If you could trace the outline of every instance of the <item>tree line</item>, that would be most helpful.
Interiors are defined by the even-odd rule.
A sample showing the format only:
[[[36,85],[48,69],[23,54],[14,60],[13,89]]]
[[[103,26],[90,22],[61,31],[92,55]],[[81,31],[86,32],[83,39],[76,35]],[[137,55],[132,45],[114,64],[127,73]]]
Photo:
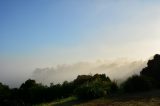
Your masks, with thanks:
[[[46,86],[40,83],[38,83],[34,80],[33,79],[29,79],[22,84],[19,88],[14,88],[12,89],[8,87],[8,86],[1,83],[0,84],[0,105],[14,106],[19,106],[36,104],[44,102],[48,102],[59,99],[65,98],[71,96],[75,96],[79,99],[92,99],[102,97],[108,97],[113,95],[117,95],[121,92],[122,93],[131,93],[147,91],[154,89],[159,89],[160,87],[160,76],[159,78],[160,72],[160,55],[156,54],[153,59],[148,61],[147,66],[140,73],[140,75],[134,75],[130,77],[120,85],[117,85],[116,81],[111,81],[109,77],[108,78],[105,74],[85,75],[78,75],[77,78],[72,81],[68,82],[69,81],[65,81],[61,84],[55,84],[51,83],[50,86]]]
[[[4,84],[0,83],[0,103],[4,105],[22,105],[26,104],[28,105],[40,103],[45,102],[53,101],[53,100],[65,98],[71,96],[76,96],[80,99],[88,99],[95,98],[107,95],[107,94],[111,94],[113,91],[118,89],[118,86],[107,77],[106,76],[105,74],[96,74],[94,75],[80,75],[74,80],[70,82],[66,81],[65,81],[61,84],[55,84],[51,83],[50,86],[45,86],[40,83],[36,83],[36,81],[31,79],[29,79],[22,84],[19,88],[10,89],[7,85],[2,85]]]

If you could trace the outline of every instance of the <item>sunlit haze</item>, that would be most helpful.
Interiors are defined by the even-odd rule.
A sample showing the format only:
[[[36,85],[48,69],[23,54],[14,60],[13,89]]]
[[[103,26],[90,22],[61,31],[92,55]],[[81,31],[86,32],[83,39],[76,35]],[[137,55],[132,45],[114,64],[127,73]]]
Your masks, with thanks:
[[[127,75],[136,74],[146,65],[146,61],[155,54],[160,52],[160,1],[156,0],[121,0],[123,1],[117,0],[1,0],[0,3],[0,81],[13,87],[18,87],[23,82],[29,78],[32,78],[47,85],[51,82],[58,83],[67,80],[72,80],[79,74],[101,73],[105,73],[113,79],[118,78],[122,78]]]

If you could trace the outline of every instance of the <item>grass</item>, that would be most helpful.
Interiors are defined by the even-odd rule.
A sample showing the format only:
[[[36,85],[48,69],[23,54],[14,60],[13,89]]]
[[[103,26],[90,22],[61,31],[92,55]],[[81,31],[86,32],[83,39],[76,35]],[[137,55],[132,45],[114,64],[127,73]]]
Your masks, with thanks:
[[[34,106],[57,106],[62,105],[68,103],[72,102],[70,103],[72,103],[77,100],[77,98],[73,96],[70,97],[62,99],[59,99],[49,103],[44,103],[37,105]]]
[[[113,100],[99,99],[91,101],[90,102],[77,105],[74,106],[160,106],[160,99],[158,98],[152,98],[150,99],[141,99],[135,100],[137,99],[129,100]]]
[[[88,101],[81,101],[77,100],[77,98],[75,97],[71,97],[59,100],[49,103],[41,104],[36,106],[160,106],[160,90],[154,90],[156,91],[145,92],[141,93],[129,94],[122,95],[110,97],[107,98],[107,97],[97,99]]]

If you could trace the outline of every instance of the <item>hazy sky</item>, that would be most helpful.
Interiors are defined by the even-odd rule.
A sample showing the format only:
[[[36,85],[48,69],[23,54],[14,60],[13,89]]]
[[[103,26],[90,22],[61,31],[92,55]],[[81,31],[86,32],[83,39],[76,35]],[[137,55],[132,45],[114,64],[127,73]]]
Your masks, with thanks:
[[[92,61],[108,59],[114,59],[123,57],[132,59],[134,60],[139,59],[139,60],[148,58],[156,53],[160,52],[160,0],[88,0],[0,0],[0,81],[8,83],[18,83],[17,80],[24,79],[28,78],[36,68],[52,67],[58,64],[70,64],[83,61]]]

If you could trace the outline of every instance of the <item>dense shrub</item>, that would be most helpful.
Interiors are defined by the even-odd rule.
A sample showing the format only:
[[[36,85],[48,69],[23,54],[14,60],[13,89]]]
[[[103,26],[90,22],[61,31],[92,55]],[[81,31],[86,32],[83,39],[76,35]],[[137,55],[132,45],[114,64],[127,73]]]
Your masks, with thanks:
[[[77,77],[73,82],[75,86],[78,86],[83,84],[89,81],[91,81],[92,77],[91,75],[78,75]]]
[[[1,83],[0,84],[0,106],[1,104],[4,105],[6,104],[6,101],[7,103],[9,98],[10,100],[11,92],[8,86]]]
[[[97,79],[102,81],[106,81],[110,82],[111,81],[109,77],[105,77],[107,76],[104,74],[95,74],[91,79],[91,81],[96,80],[97,80]]]
[[[73,82],[64,81],[62,85],[62,90],[61,90],[63,98],[64,97],[68,97],[74,94],[73,93],[73,92],[75,88],[75,86]]]
[[[156,54],[153,58],[153,59],[148,61],[147,66],[148,67],[143,68],[143,69],[140,73],[141,76],[145,76],[153,78],[156,82],[158,88],[160,88],[160,55],[158,54]]]
[[[2,85],[4,84],[0,83],[0,100],[2,100],[4,98],[8,97],[10,94],[10,90],[8,86],[6,85]]]
[[[154,89],[154,85],[153,81],[154,83],[153,79],[145,76],[141,76],[135,75],[131,77],[126,80],[121,86],[125,93],[126,92],[131,93],[135,92],[139,92],[151,90],[153,87]]]
[[[113,83],[109,81],[104,81],[97,79],[96,80],[89,82],[87,82],[82,85],[76,89],[75,88],[75,93],[79,99],[91,99],[101,97],[108,95],[109,95],[117,90],[118,87],[117,87],[116,83]]]

